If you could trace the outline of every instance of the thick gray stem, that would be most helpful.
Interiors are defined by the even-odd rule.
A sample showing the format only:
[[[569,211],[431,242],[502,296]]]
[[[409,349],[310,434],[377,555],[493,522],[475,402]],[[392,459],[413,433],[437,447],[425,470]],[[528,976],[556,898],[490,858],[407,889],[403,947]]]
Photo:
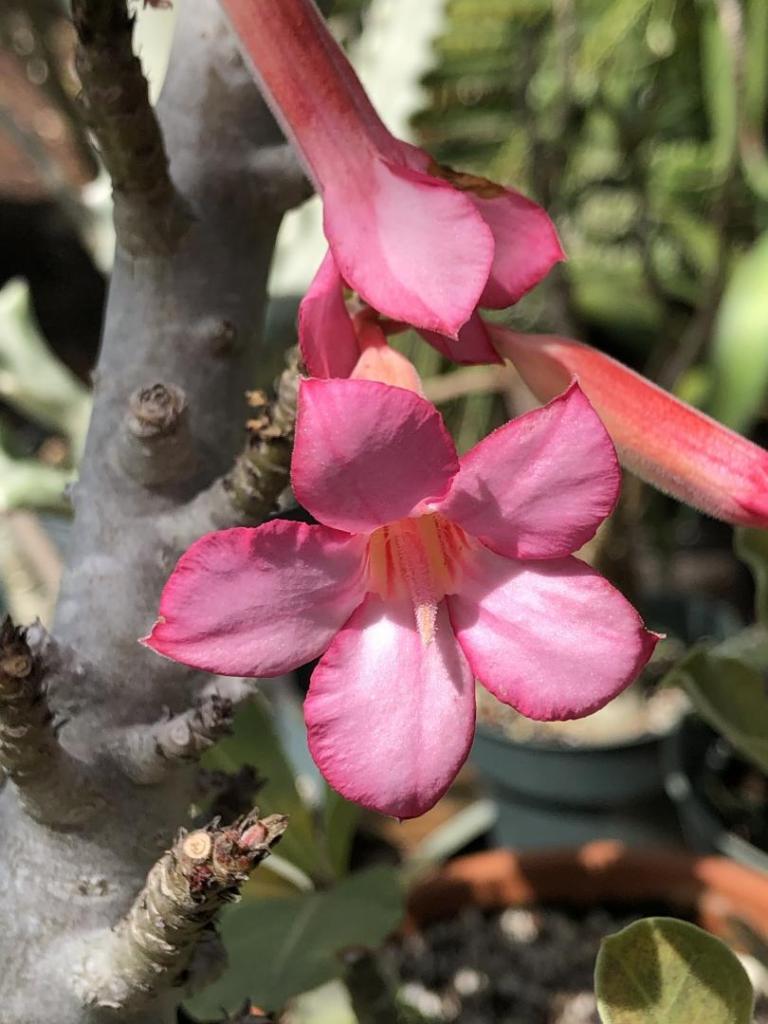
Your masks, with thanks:
[[[124,227],[115,265],[96,380],[94,410],[79,482],[73,491],[74,525],[53,633],[62,651],[73,650],[85,670],[66,668],[66,657],[50,679],[47,697],[59,728],[55,735],[63,750],[95,777],[108,799],[102,810],[75,829],[51,829],[28,815],[13,784],[0,791],[0,1020],[9,1024],[174,1024],[182,993],[175,987],[149,994],[142,1009],[108,1010],[89,1004],[74,984],[73,944],[89,935],[106,934],[129,912],[152,867],[186,819],[197,787],[196,765],[181,763],[150,786],[133,780],[113,742],[120,732],[186,714],[203,691],[207,678],[143,649],[136,641],[152,627],[161,588],[181,552],[179,541],[160,529],[215,480],[228,474],[240,445],[247,410],[243,392],[249,383],[263,317],[265,283],[281,207],[261,176],[250,173],[262,149],[280,144],[278,133],[239,57],[214,0],[188,0],[180,9],[177,39],[157,117],[163,132],[173,189],[192,217],[167,250],[136,244],[142,233]],[[196,458],[190,472],[161,480],[128,470],[119,439],[132,412],[131,395],[160,382],[170,395],[176,388],[185,395],[186,434]],[[161,189],[144,197],[170,196],[151,124],[150,153],[156,155]],[[147,438],[149,462],[163,463]],[[101,9],[107,18],[116,0],[101,0]],[[98,63],[98,76],[108,73],[106,63]]]

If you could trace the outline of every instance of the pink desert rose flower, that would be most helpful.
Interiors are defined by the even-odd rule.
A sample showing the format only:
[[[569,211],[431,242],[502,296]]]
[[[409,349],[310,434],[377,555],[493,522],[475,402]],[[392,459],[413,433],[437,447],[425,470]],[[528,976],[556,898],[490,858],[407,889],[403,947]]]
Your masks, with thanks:
[[[615,451],[598,417],[578,387],[495,431],[460,460],[439,414],[430,403],[412,391],[370,380],[311,379],[301,382],[292,481],[297,498],[318,520],[319,526],[282,521],[212,533],[198,541],[183,555],[162,594],[159,619],[145,643],[163,655],[213,673],[273,677],[323,655],[313,673],[304,709],[312,755],[329,783],[348,798],[400,819],[423,814],[445,791],[469,753],[475,725],[475,677],[499,699],[532,718],[545,720],[581,717],[603,706],[628,685],[649,658],[656,641],[627,600],[590,567],[572,556],[614,507],[620,486]]]
[[[242,49],[278,121],[295,146],[323,201],[324,229],[330,248],[303,304],[301,320],[302,351],[310,372],[317,376],[346,376],[356,361],[355,340],[342,298],[345,284],[382,316],[420,328],[429,340],[453,359],[469,362],[499,361],[477,318],[469,324],[478,305],[498,309],[510,305],[542,279],[563,254],[557,234],[545,211],[520,194],[489,181],[439,167],[425,152],[392,136],[376,113],[346,56],[332,37],[312,0],[222,0]]]

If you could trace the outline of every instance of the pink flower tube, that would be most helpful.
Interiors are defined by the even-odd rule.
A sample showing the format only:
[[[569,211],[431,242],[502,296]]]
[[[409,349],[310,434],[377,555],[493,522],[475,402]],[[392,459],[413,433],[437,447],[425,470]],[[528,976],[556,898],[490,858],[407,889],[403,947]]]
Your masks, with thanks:
[[[608,430],[623,464],[648,483],[686,503],[728,523],[768,528],[768,452],[687,404],[620,363],[589,346],[570,339],[555,336],[519,334],[502,327],[487,325],[498,352],[514,364],[539,401],[548,401],[575,377]]]
[[[291,479],[298,500],[317,518],[318,526],[282,521],[212,533],[199,540],[182,557],[162,593],[158,620],[145,643],[161,654],[197,668],[228,675],[274,676],[319,657],[304,707],[311,753],[329,783],[351,800],[402,819],[423,813],[442,796],[467,756],[474,732],[476,677],[499,699],[532,718],[545,720],[581,717],[603,706],[629,684],[649,658],[656,640],[621,594],[572,553],[590,538],[617,501],[620,475],[611,440],[578,386],[494,432],[460,460],[436,409],[415,392],[366,379],[302,381]]]
[[[393,137],[378,117],[342,50],[332,37],[312,0],[221,0],[273,112],[298,151],[324,202],[324,228],[331,249],[310,289],[301,320],[301,339],[305,360],[312,374],[342,376],[356,360],[343,301],[345,284],[381,315],[432,333],[427,338],[458,361],[498,361],[479,323],[461,333],[478,305],[497,309],[511,304],[532,287],[564,256],[554,228],[544,211],[524,196],[488,181],[438,167],[426,153]]]

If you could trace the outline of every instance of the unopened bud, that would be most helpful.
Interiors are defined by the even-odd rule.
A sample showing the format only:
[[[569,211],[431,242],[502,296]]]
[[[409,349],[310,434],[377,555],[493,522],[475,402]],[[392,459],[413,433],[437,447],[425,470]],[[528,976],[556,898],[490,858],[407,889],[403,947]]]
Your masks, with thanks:
[[[498,354],[512,361],[526,384],[540,401],[545,402],[564,390],[575,377],[611,435],[623,465],[645,481],[685,503],[732,524],[768,527],[768,452],[679,399],[632,370],[592,347],[570,339],[553,336],[521,334],[495,325],[487,325]]]

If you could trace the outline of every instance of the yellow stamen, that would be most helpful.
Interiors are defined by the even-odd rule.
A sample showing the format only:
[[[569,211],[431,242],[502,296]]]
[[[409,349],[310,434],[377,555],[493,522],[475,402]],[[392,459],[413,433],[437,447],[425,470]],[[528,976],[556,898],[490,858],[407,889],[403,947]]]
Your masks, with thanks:
[[[448,522],[436,513],[404,519],[375,531],[369,541],[369,579],[371,589],[387,599],[409,598],[413,606],[416,625],[423,643],[427,645],[434,640],[438,606],[445,595],[456,591],[464,555],[470,545],[469,540],[460,528]]]

